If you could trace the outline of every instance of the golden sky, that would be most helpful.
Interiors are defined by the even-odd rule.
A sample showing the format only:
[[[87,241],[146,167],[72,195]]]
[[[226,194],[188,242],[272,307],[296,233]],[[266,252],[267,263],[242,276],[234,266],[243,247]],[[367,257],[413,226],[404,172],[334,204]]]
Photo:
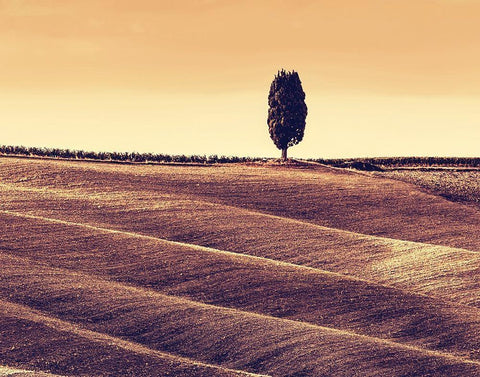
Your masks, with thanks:
[[[161,153],[258,155],[275,156],[279,153],[269,139],[266,121],[268,87],[277,69],[297,69],[303,82],[309,113],[304,141],[289,152],[295,157],[320,157],[410,155],[479,155],[480,131],[480,1],[472,0],[242,0],[0,0],[0,144],[17,144],[91,149],[148,151]]]

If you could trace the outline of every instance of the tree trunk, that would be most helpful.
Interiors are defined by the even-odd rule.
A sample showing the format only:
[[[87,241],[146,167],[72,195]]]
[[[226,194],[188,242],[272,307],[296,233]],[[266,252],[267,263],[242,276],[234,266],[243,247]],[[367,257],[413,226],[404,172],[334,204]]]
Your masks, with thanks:
[[[282,161],[286,161],[287,159],[287,148],[283,148],[282,151]]]

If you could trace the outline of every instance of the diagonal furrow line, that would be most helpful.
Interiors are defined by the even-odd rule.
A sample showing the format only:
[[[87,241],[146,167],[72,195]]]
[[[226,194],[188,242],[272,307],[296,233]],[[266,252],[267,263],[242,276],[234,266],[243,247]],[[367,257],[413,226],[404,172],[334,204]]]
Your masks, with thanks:
[[[204,303],[166,294],[140,287],[98,278],[93,275],[75,272],[75,276],[84,276],[101,281],[107,282],[120,288],[127,289],[137,293],[145,294],[152,296],[174,299],[187,304],[209,309],[221,310],[225,312],[234,313],[261,318],[299,325],[333,334],[336,334],[361,339],[378,344],[391,346],[396,348],[418,352],[429,356],[438,357],[469,363],[480,365],[480,361],[475,361],[465,357],[455,355],[445,352],[431,350],[420,347],[400,343],[389,340],[367,335],[358,334],[352,331],[342,330],[330,327],[322,326],[300,321],[274,317],[269,315]],[[291,267],[299,267],[318,272],[323,271],[314,268],[299,266],[285,262],[279,262],[270,260],[266,258],[245,256],[241,254],[230,252],[172,241],[164,240],[159,238],[128,232],[97,227],[90,225],[76,223],[33,215],[29,215],[8,211],[1,210],[0,213],[4,213],[13,216],[30,218],[55,223],[78,227],[82,227],[108,233],[122,234],[138,238],[142,238],[184,246],[191,246],[199,250],[221,253],[266,261],[279,265],[287,265]],[[57,268],[52,268],[52,270],[61,271],[71,271]],[[330,273],[342,277],[343,275],[335,273]],[[11,257],[13,258],[22,259],[18,257]]]
[[[308,266],[296,264],[269,258],[214,248],[200,245],[170,240],[162,238],[138,233],[95,226],[88,224],[74,222],[35,215],[27,214],[6,210],[0,210],[1,214],[59,224],[69,226],[83,228],[105,233],[122,235],[129,237],[143,239],[192,249],[210,253],[227,255],[235,258],[253,261],[258,261],[272,265],[287,267],[319,274],[328,275],[338,277],[349,281],[366,283],[372,285],[384,287],[399,292],[421,297],[432,298],[432,296],[418,292],[412,292],[401,288],[354,276]],[[437,300],[458,307],[467,307],[470,309],[473,307],[453,302],[440,297],[433,296]]]
[[[334,276],[353,282],[360,282],[368,284],[387,288],[405,294],[432,299],[460,308],[465,307],[470,309],[476,307],[452,301],[442,297],[434,296],[419,292],[415,292],[400,288],[396,286],[341,273],[279,260],[237,252],[224,250],[185,242],[175,241],[153,236],[127,231],[108,228],[82,223],[73,222],[36,215],[26,214],[8,210],[0,210],[0,213],[7,215],[63,225],[88,229],[98,232],[121,235],[129,237],[143,239],[176,246],[189,248],[195,250],[216,254],[221,254],[240,259],[251,261],[257,261],[274,266],[279,266],[296,269],[312,273]],[[477,255],[479,253],[471,252]]]
[[[188,358],[167,353],[149,348],[141,344],[125,340],[106,334],[86,329],[76,324],[46,315],[39,311],[24,305],[16,304],[1,298],[0,313],[13,317],[40,323],[57,331],[72,333],[85,339],[98,343],[109,345],[113,345],[132,352],[139,354],[186,363],[233,373],[254,377],[269,377],[266,375],[256,374],[201,362]]]
[[[329,227],[306,221],[284,216],[270,214],[256,210],[249,209],[233,205],[215,202],[196,197],[193,200],[191,196],[185,196],[185,198],[193,203],[198,203],[214,207],[231,209],[248,214],[300,225],[310,228],[316,229],[341,235],[345,235],[356,239],[375,240],[393,245],[404,245],[410,247],[423,247],[446,248],[452,251],[456,251],[466,253],[478,255],[478,251],[455,247],[406,240],[360,233],[342,229]],[[20,187],[9,184],[0,183],[0,187],[4,188],[11,191],[21,191],[39,193],[53,196],[57,196],[75,199],[80,199],[93,200],[98,199],[98,196],[91,198],[87,196],[93,196],[87,193],[81,194],[73,194],[68,190],[59,191],[57,189],[53,192],[47,188]],[[176,196],[180,198],[184,198],[180,195]]]
[[[14,375],[12,376],[16,376],[21,373],[23,377],[23,375],[27,375],[33,377],[69,377],[64,375],[61,376],[57,374],[54,375],[49,373],[30,370],[19,369],[17,368],[13,368],[5,366],[0,366],[0,376],[4,377]]]

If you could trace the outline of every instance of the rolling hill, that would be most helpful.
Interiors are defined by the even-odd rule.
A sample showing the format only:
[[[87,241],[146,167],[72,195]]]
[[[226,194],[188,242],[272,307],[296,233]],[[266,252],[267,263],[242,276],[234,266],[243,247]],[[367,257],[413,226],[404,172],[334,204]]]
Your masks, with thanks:
[[[117,165],[86,162],[0,158],[0,265],[1,337],[0,365],[14,369],[63,375],[208,376],[264,375],[279,376],[480,376],[480,301],[478,297],[480,258],[480,210],[474,206],[449,201],[409,183],[318,165],[279,166],[266,164],[232,164],[227,166]]]

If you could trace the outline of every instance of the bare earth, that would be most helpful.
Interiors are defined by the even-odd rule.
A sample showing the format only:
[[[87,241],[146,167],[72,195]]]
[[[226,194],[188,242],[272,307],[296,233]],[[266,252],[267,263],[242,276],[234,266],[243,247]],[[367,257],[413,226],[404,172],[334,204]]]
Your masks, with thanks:
[[[394,170],[387,172],[381,173],[383,176],[401,180],[406,182],[410,182],[454,201],[460,201],[466,203],[471,203],[480,206],[480,169],[441,169],[435,170],[421,169],[409,169],[407,170]]]
[[[0,375],[16,369],[23,376],[42,376],[41,372],[62,376],[480,376],[480,207],[452,201],[425,187],[381,176],[334,169],[315,164],[287,166],[266,164],[203,166],[139,166],[62,161],[0,158],[0,366]],[[468,188],[471,184],[451,175]]]

